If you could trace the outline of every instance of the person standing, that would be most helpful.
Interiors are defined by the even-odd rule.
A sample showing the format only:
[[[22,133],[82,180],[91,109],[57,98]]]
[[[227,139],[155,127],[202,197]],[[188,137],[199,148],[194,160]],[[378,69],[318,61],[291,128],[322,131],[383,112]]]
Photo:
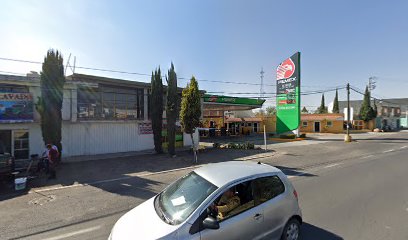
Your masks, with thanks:
[[[51,144],[47,144],[48,155],[49,169],[49,175],[48,179],[55,179],[56,177],[56,166],[58,158],[58,151],[53,148]]]

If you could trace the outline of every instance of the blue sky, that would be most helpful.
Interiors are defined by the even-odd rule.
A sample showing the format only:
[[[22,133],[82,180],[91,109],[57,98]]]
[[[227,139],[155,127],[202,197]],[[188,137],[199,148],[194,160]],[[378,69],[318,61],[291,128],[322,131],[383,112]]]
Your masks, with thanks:
[[[262,66],[265,72],[264,83],[274,85],[276,66],[283,60],[297,51],[301,52],[302,81],[303,91],[326,89],[335,86],[342,86],[349,82],[356,87],[364,88],[370,76],[377,76],[377,87],[372,94],[377,97],[407,97],[408,82],[406,76],[408,72],[408,1],[402,1],[255,1],[226,0],[201,1],[195,0],[175,1],[103,1],[99,0],[75,1],[4,1],[0,2],[0,26],[1,32],[0,57],[38,61],[42,61],[48,48],[60,49],[67,60],[70,53],[76,57],[77,66],[92,67],[144,73],[149,73],[160,65],[163,72],[167,72],[170,62],[174,62],[178,76],[188,78],[193,75],[200,79],[254,83],[260,83],[259,73]],[[259,86],[214,83],[199,81],[200,88],[210,92],[239,93],[245,92],[259,93]],[[40,71],[40,65],[0,61],[0,71],[25,73],[31,70]],[[87,71],[79,69],[75,72],[150,82],[149,77],[141,76]],[[321,94],[302,97],[302,105],[315,106],[320,104]],[[276,91],[275,86],[265,86],[265,91],[272,94]],[[326,103],[332,101],[334,93],[325,93]],[[345,89],[339,92],[340,100],[345,100]],[[185,86],[186,80],[179,79],[179,86]],[[362,96],[352,94],[353,99],[362,99]],[[266,105],[274,105],[274,100],[270,99]]]

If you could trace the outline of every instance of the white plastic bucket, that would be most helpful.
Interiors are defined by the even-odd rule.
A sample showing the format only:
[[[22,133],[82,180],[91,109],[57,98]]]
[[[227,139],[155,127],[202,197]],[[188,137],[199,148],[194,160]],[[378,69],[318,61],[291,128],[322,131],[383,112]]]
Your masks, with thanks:
[[[22,190],[26,188],[26,186],[27,178],[25,177],[21,178],[16,178],[15,181],[15,190]]]

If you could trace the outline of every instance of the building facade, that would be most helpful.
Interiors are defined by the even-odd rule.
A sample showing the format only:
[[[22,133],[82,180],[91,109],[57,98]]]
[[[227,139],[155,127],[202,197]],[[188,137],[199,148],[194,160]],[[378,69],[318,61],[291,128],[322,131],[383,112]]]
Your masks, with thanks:
[[[146,83],[124,80],[79,74],[75,74],[66,78],[62,111],[62,156],[67,160],[96,155],[139,151],[153,149],[154,145],[151,124],[149,117],[149,94],[150,84]],[[39,74],[32,73],[25,76],[0,75],[0,143],[5,146],[6,151],[10,153],[18,159],[26,159],[32,154],[41,154],[44,149],[44,143],[42,137],[40,123],[40,116],[35,108],[35,103],[41,95]],[[178,146],[191,146],[190,136],[181,132],[180,124],[178,124]],[[198,144],[198,132],[194,136]],[[167,122],[164,118],[164,127]],[[165,140],[165,131],[162,136]],[[4,99],[8,97],[15,100]],[[20,113],[25,111],[25,115]]]
[[[319,133],[342,133],[344,128],[344,118],[343,114],[301,114],[301,122],[300,133],[312,133],[314,132]]]
[[[353,126],[357,126],[357,129],[363,128],[370,129],[376,128],[394,130],[402,128],[407,121],[408,103],[408,98],[397,98],[393,99],[384,99],[376,101],[371,101],[371,106],[377,105],[377,114],[376,118],[373,123],[364,123],[360,120],[359,115],[360,110],[363,100],[354,100],[350,101],[350,109],[352,112]],[[347,110],[347,101],[339,101],[339,108],[345,111]],[[333,110],[332,109],[333,103],[329,103],[329,111]],[[354,125],[354,120],[356,122]]]

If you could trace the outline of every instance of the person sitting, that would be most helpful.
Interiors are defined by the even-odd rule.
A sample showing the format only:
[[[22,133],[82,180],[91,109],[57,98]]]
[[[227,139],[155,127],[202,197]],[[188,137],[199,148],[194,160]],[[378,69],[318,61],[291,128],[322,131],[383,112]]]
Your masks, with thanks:
[[[239,197],[235,195],[234,191],[231,188],[224,192],[221,198],[218,202],[219,203],[211,205],[212,210],[216,211],[217,213],[217,219],[220,220],[226,217],[228,213],[235,209],[236,208],[240,205],[240,199]]]

